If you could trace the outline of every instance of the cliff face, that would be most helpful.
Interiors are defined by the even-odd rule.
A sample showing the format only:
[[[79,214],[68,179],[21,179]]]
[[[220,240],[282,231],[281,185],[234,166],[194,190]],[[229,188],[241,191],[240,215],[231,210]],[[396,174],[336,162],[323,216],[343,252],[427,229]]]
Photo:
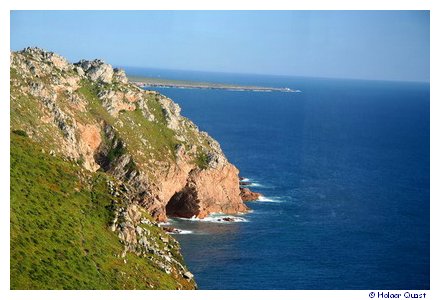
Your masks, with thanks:
[[[145,91],[128,82],[124,72],[114,68],[100,60],[81,61],[72,65],[59,55],[36,48],[27,48],[22,51],[11,53],[11,130],[22,130],[49,153],[69,160],[92,172],[100,170],[115,177],[131,188],[130,201],[144,209],[158,221],[165,221],[167,216],[197,217],[202,218],[213,212],[237,213],[248,210],[240,197],[238,171],[225,157],[218,143],[206,133],[199,131],[196,125],[180,114],[180,107],[170,99],[154,91]]]

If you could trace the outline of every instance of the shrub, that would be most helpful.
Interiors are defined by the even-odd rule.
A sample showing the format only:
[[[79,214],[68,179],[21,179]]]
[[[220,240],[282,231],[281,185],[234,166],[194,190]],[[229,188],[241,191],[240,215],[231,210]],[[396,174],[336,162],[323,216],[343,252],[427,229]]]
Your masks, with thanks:
[[[198,154],[195,160],[196,165],[201,169],[207,169],[209,165],[209,159],[208,155],[204,152],[202,152]]]
[[[27,135],[26,131],[22,130],[13,130],[12,132],[17,135],[25,137],[28,137],[28,133]]]

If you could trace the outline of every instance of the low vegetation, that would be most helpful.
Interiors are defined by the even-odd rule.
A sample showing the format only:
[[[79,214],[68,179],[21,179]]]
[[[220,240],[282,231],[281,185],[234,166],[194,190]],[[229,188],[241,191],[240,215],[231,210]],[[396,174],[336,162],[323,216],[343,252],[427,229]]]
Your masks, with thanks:
[[[109,229],[115,198],[108,192],[106,182],[110,178],[104,173],[89,173],[68,161],[43,153],[42,149],[30,139],[22,135],[20,131],[15,131],[11,136],[11,273],[11,289],[165,289],[190,288],[190,284],[184,280],[179,281],[148,262],[148,258],[139,257],[129,252],[125,258],[120,257],[123,247],[120,243],[116,234]],[[155,235],[164,234],[159,228],[153,226],[149,230]]]

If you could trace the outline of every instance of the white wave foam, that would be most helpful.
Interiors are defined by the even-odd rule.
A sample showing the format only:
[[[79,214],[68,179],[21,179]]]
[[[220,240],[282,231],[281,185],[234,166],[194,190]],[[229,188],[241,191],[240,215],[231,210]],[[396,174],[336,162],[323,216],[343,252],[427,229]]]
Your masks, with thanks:
[[[266,188],[267,186],[258,182],[259,181],[255,181],[252,179],[248,178],[244,178],[244,179],[240,181],[247,184],[243,184],[243,187],[253,187]]]
[[[175,232],[169,232],[169,234],[191,234],[194,232],[190,230],[186,230],[178,229],[176,228],[177,231]]]
[[[271,198],[263,196],[260,196],[258,200],[255,201],[260,202],[265,202],[276,203],[280,203],[283,201],[279,200],[279,197],[273,197]]]
[[[267,188],[267,186],[262,184],[257,181],[256,181],[251,178],[245,178],[245,177],[239,182],[245,183],[247,184],[243,184],[242,187],[252,187]]]
[[[229,224],[243,222],[249,222],[248,220],[242,217],[233,216],[233,215],[216,214],[212,214],[202,219],[195,217],[194,217],[187,219],[183,218],[179,218],[179,219],[187,221],[204,222],[216,223]]]
[[[244,222],[248,222],[248,220],[244,218],[240,217],[232,216],[224,215],[226,216],[216,217],[210,216],[205,218],[204,220],[207,222],[220,223],[231,223]]]
[[[160,227],[161,226],[168,226],[172,224],[168,221],[166,222],[160,222],[158,223]]]

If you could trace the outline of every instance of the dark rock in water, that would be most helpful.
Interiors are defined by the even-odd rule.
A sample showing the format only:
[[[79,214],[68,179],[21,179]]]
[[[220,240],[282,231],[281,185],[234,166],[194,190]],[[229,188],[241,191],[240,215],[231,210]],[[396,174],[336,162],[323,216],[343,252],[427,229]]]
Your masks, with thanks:
[[[239,185],[242,186],[247,186],[252,184],[253,183],[249,181],[249,179],[240,176],[239,179]]]
[[[258,200],[261,195],[262,197],[262,194],[256,192],[252,192],[250,189],[246,188],[241,188],[240,186],[240,196],[243,201],[251,201]]]
[[[223,217],[225,218],[220,218],[216,220],[220,222],[222,221],[229,222],[234,222],[237,220],[231,217]]]
[[[162,227],[163,230],[168,233],[173,233],[177,234],[181,232],[181,230],[171,227]]]

